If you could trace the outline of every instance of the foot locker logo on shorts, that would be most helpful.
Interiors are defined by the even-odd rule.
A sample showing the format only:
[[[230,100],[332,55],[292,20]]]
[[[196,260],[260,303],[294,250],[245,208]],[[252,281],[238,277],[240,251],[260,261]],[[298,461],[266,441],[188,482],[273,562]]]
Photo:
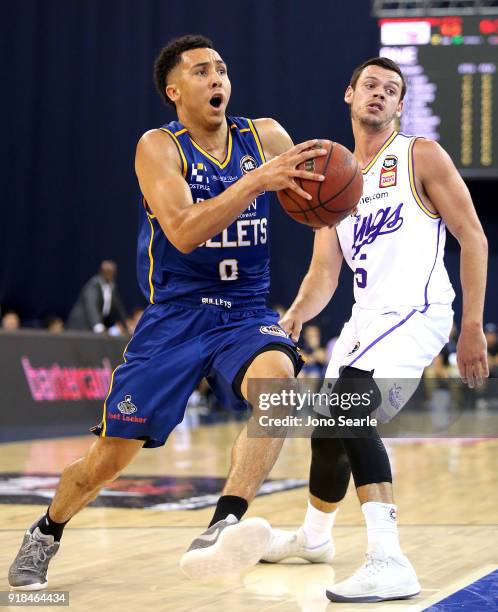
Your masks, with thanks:
[[[395,186],[397,182],[397,166],[398,160],[396,156],[392,155],[388,155],[384,160],[381,170],[380,177],[379,188],[385,188]]]
[[[287,335],[284,330],[277,325],[271,325],[267,326],[263,325],[259,327],[262,334],[266,334],[278,336],[282,337],[287,338]]]
[[[132,403],[131,399],[131,395],[126,395],[124,401],[121,401],[117,406],[119,411],[123,414],[129,415],[134,413],[137,412],[137,408],[135,404]]]

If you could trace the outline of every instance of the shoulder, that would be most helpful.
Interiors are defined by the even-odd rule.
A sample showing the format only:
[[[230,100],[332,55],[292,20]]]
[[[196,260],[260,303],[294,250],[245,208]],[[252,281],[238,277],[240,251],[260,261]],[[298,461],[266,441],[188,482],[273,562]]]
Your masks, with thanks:
[[[172,133],[163,129],[153,129],[144,133],[138,141],[136,151],[136,164],[140,165],[141,163],[146,162],[157,161],[174,163],[175,165],[180,167],[179,149]]]
[[[443,173],[446,173],[454,169],[453,163],[448,153],[436,141],[416,136],[413,140],[413,158],[415,171],[416,175],[422,178],[430,175],[435,178]]]
[[[260,137],[267,158],[270,159],[277,156],[291,148],[293,144],[292,140],[286,130],[275,120],[271,118],[259,118],[253,120],[254,125]]]

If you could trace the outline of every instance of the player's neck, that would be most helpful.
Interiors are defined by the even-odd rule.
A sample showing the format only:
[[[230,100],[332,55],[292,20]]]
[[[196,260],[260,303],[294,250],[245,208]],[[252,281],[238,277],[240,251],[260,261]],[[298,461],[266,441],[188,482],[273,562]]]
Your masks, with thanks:
[[[191,138],[204,150],[217,159],[221,160],[225,158],[227,153],[227,145],[228,125],[225,117],[220,125],[204,125],[191,121],[186,117],[183,118],[179,118],[182,124],[186,127]]]
[[[358,161],[361,168],[365,168],[376,155],[389,137],[396,128],[392,123],[380,129],[377,129],[353,122],[353,131],[355,143],[354,156]]]

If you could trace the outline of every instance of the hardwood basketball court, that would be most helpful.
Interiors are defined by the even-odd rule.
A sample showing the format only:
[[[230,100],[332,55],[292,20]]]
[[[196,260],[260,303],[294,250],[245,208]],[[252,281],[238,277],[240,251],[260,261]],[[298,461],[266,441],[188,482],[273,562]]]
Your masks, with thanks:
[[[49,589],[69,591],[71,611],[135,611],[145,607],[150,610],[305,611],[319,612],[333,606],[343,610],[423,610],[496,569],[498,565],[498,502],[497,439],[388,440],[388,448],[392,463],[402,546],[417,570],[423,591],[413,600],[375,604],[330,604],[324,594],[325,588],[349,575],[362,563],[366,542],[363,518],[352,486],[339,513],[334,532],[338,552],[332,566],[289,563],[278,565],[259,565],[242,575],[231,576],[206,584],[189,581],[179,571],[179,558],[192,539],[206,527],[213,509],[162,511],[143,509],[89,507],[73,519],[65,532],[60,550],[49,568]],[[226,476],[231,442],[242,425],[234,423],[191,428],[182,425],[171,437],[165,448],[143,451],[123,475]],[[82,454],[94,437],[83,437],[0,444],[0,473],[47,473],[57,475],[66,464]],[[8,591],[7,576],[8,566],[17,552],[24,530],[46,509],[46,505],[1,504],[0,591]],[[292,529],[299,525],[306,507],[307,489],[303,487],[256,498],[247,516],[262,515],[275,526]],[[309,463],[309,441],[305,439],[288,439],[271,478],[307,478]]]

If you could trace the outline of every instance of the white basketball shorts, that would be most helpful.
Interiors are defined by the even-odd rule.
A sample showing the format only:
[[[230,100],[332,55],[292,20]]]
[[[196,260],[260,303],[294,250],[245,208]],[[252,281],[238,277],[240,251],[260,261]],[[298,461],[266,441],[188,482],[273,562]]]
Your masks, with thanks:
[[[382,393],[382,405],[377,412],[380,422],[390,420],[403,406],[415,391],[424,370],[440,352],[443,347],[448,341],[454,314],[450,305],[435,304],[419,308],[402,307],[378,310],[363,309],[355,304],[349,321],[345,324],[337,341],[334,346],[330,362],[326,372],[326,378],[333,379],[338,378],[342,368],[346,366],[373,372],[373,376]]]

